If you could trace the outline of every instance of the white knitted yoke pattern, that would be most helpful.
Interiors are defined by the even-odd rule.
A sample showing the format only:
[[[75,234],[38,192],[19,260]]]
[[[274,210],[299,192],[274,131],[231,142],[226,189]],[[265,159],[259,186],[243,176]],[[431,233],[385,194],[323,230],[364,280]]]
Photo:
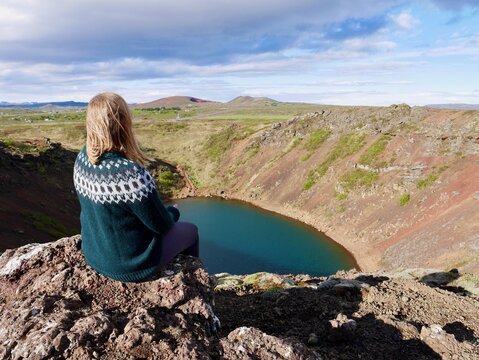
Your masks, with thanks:
[[[113,159],[105,159],[101,161],[99,165],[92,165],[85,153],[80,152],[77,157],[74,167],[74,186],[79,195],[87,198],[95,203],[107,204],[120,203],[133,203],[148,197],[151,192],[155,189],[155,183],[153,178],[146,168],[131,160],[121,157]]]

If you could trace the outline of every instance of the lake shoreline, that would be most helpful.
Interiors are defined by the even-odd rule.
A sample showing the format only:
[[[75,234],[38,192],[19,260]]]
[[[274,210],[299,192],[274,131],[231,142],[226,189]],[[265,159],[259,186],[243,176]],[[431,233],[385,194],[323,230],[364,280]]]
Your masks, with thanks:
[[[200,189],[196,189],[193,196],[191,194],[174,199],[170,199],[173,201],[188,198],[214,198],[231,201],[236,201],[248,206],[254,207],[266,212],[284,216],[295,222],[297,222],[302,226],[310,227],[321,234],[328,242],[334,243],[334,245],[339,247],[350,259],[353,265],[353,268],[359,271],[363,271],[355,255],[341,243],[335,240],[313,223],[309,223],[301,218],[293,216],[291,213],[280,207],[272,207],[270,206],[266,207],[262,204],[229,194],[225,193],[216,194]],[[347,271],[351,269],[343,269]]]

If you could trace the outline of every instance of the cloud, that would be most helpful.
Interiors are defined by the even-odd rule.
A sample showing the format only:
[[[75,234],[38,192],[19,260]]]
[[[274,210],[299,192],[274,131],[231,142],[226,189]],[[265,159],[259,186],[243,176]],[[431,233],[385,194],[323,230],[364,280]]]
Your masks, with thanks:
[[[52,62],[61,63],[127,58],[164,59],[182,59],[201,64],[231,62],[238,55],[268,53],[296,47],[314,49],[327,46],[327,42],[372,34],[384,25],[384,13],[393,6],[399,4],[401,0],[367,0],[360,2],[353,0],[266,0],[262,1],[246,0],[240,2],[216,0],[199,3],[191,0],[162,1],[138,0],[134,2],[123,0],[104,0],[100,2],[91,0],[52,2],[3,0],[1,8],[3,17],[0,21],[0,58],[13,61]],[[304,41],[306,39],[321,39],[320,43]]]
[[[390,16],[391,20],[400,28],[405,30],[409,30],[412,29],[419,24],[419,20],[412,16],[410,12],[404,11],[397,15],[394,15]]]

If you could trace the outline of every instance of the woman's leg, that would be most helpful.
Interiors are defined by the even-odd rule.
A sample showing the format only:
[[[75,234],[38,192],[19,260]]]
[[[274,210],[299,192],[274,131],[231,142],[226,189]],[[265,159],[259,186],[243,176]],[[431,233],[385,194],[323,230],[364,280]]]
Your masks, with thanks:
[[[197,257],[199,257],[199,239],[197,226],[191,223],[179,221],[174,226],[162,239],[161,251],[162,251],[159,267],[164,266],[172,260],[176,255],[180,253]]]

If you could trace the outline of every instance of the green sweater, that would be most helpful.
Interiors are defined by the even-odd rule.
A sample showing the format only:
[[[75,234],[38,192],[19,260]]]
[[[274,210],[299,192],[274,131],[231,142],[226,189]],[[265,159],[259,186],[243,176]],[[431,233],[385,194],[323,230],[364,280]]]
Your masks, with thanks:
[[[87,263],[98,272],[112,279],[127,282],[138,282],[148,279],[155,271],[161,256],[161,238],[174,224],[174,215],[163,206],[156,191],[154,177],[141,165],[126,158],[120,152],[109,152],[104,154],[97,165],[90,164],[84,146],[76,158],[74,169],[74,183],[81,207],[81,216],[82,252]]]

